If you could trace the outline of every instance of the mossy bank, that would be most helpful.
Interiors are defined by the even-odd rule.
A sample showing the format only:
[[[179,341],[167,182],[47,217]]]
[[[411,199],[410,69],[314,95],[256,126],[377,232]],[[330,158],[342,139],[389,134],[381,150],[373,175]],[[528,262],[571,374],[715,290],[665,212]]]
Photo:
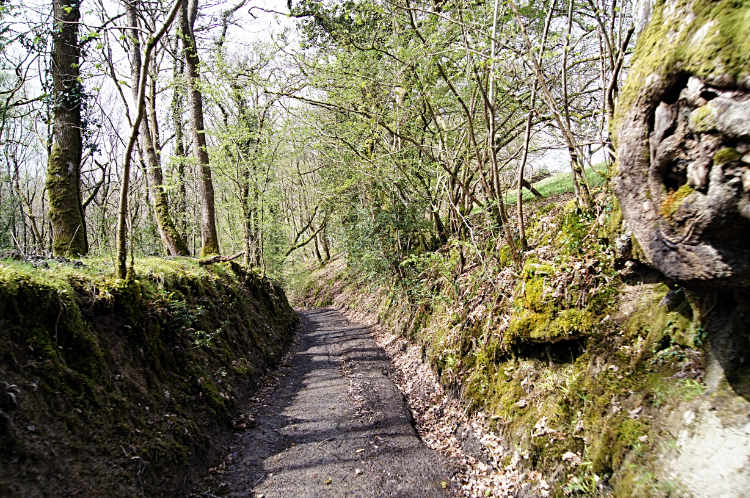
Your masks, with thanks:
[[[154,258],[136,261],[133,279],[114,280],[111,265],[104,261],[87,261],[84,269],[50,261],[48,268],[37,269],[23,262],[0,261],[0,496],[175,496],[189,493],[192,486],[219,457],[222,445],[242,422],[238,412],[244,399],[252,392],[255,379],[279,361],[291,339],[297,317],[279,286],[233,262],[200,267],[194,259],[182,258],[167,260]]]
[[[611,246],[618,233],[608,222],[620,212],[602,196],[595,212],[585,213],[563,199],[535,207],[528,232],[531,247],[520,270],[513,269],[504,249],[497,250],[494,236],[477,224],[472,242],[450,241],[440,252],[417,255],[404,264],[408,276],[398,281],[379,281],[347,267],[342,259],[312,273],[308,281],[301,283],[294,299],[309,305],[335,304],[373,313],[382,322],[421,346],[424,356],[443,383],[472,411],[483,411],[503,439],[508,463],[516,453],[528,469],[541,470],[551,487],[551,496],[690,496],[695,483],[685,482],[680,449],[687,435],[700,432],[695,424],[686,430],[684,414],[705,407],[729,428],[750,426],[750,404],[724,380],[704,382],[708,337],[701,321],[702,311],[692,293],[671,283],[656,272],[631,261],[623,267]]]

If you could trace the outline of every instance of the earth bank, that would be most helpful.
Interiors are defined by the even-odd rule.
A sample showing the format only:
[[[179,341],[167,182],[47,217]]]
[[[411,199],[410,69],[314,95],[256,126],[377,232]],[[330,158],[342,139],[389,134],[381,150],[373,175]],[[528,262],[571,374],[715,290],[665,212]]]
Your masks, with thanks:
[[[710,496],[718,488],[728,496],[743,496],[750,473],[750,403],[735,370],[725,372],[722,361],[730,352],[736,363],[750,354],[750,350],[737,334],[705,327],[708,314],[726,314],[729,299],[711,306],[690,291],[618,251],[622,220],[617,202],[602,196],[593,213],[583,212],[561,198],[535,208],[528,233],[531,248],[518,272],[503,252],[492,254],[492,235],[477,223],[472,242],[452,240],[439,252],[415,256],[406,265],[405,277],[389,281],[349,267],[343,259],[313,271],[308,281],[300,283],[293,299],[309,306],[335,305],[369,313],[376,320],[416,344],[446,390],[458,397],[470,413],[481,414],[501,438],[503,459],[492,464],[497,472],[518,458],[527,471],[541,471],[555,496]],[[717,455],[730,447],[731,456],[711,468],[697,464],[694,455]]]
[[[134,277],[126,281],[112,279],[111,265],[103,261],[88,261],[85,267],[52,261],[35,269],[29,262],[0,261],[0,496],[169,496],[187,494],[206,469],[221,457],[221,449],[235,427],[243,425],[237,409],[253,390],[255,379],[277,364],[289,343],[298,318],[278,285],[237,264],[225,263],[202,267],[186,257],[169,260],[150,258],[136,261]]]

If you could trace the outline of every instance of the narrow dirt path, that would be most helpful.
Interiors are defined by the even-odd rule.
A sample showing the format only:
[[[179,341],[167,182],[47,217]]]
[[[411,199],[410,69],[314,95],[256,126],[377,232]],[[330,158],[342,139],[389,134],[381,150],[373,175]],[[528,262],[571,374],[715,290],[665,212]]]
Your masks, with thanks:
[[[338,311],[327,308],[301,312],[303,325],[291,355],[277,374],[277,382],[260,391],[249,408],[253,427],[235,438],[226,462],[214,471],[210,494],[241,497],[430,497],[451,496],[446,487],[454,471],[443,456],[425,446],[416,434],[410,412],[403,397],[389,377],[391,368],[387,356],[375,345],[366,327],[351,323]]]

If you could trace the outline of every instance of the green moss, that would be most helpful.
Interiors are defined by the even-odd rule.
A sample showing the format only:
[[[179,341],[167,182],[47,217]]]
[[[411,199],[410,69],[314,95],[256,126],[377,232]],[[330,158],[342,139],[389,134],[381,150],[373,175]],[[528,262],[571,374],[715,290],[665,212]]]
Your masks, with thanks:
[[[578,338],[592,332],[601,319],[597,314],[585,310],[567,309],[555,314],[549,314],[530,312],[512,320],[505,336],[506,342],[513,343],[521,341],[544,342],[555,342],[561,340]]]
[[[96,333],[85,323],[77,302],[75,291],[66,278],[55,273],[53,268],[49,271],[38,271],[28,265],[3,263],[0,267],[0,312],[11,327],[13,340],[24,343],[41,354],[48,361],[46,370],[53,378],[49,380],[58,384],[58,371],[62,371],[68,383],[85,384],[87,377],[98,377],[104,369],[103,355]]]
[[[158,475],[178,475],[176,467],[191,463],[209,446],[208,436],[225,423],[227,411],[246,387],[255,370],[277,362],[297,319],[279,287],[239,265],[218,264],[206,269],[183,257],[172,260],[152,258],[137,260],[132,280],[112,279],[111,262],[89,259],[84,270],[51,263],[49,269],[36,269],[25,263],[0,262],[0,366],[7,382],[23,386],[34,384],[34,389],[24,389],[24,403],[11,416],[53,420],[61,441],[77,444],[78,451],[102,459],[142,457]],[[14,459],[23,456],[28,440],[0,441]],[[201,330],[211,334],[210,344],[196,347],[193,336]],[[150,485],[155,490],[167,481]]]
[[[632,257],[636,260],[644,263],[647,265],[651,266],[650,260],[649,260],[640,244],[636,237],[634,233],[631,237],[632,249]]]
[[[695,191],[690,185],[686,183],[677,190],[668,192],[660,207],[660,212],[666,219],[671,219],[685,200]]]
[[[714,130],[714,118],[716,115],[716,109],[710,106],[704,106],[698,108],[690,114],[689,120],[692,128],[699,132],[708,132]]]
[[[636,102],[644,81],[649,81],[655,77],[663,80],[677,74],[690,74],[705,78],[729,76],[737,81],[750,75],[750,39],[747,35],[747,27],[750,23],[750,3],[746,0],[696,0],[666,1],[660,0],[654,8],[651,21],[644,32],[639,36],[633,59],[633,64],[619,100],[614,127],[615,131],[618,127],[617,123]],[[696,119],[700,122],[706,116],[699,113]]]
[[[657,477],[654,472],[646,468],[633,464],[626,464],[621,476],[617,476],[615,489],[613,494],[614,498],[650,498],[656,496],[680,496],[679,487],[672,481],[666,480],[662,477]]]
[[[86,235],[86,230],[80,198],[78,172],[81,158],[80,149],[61,148],[58,143],[54,143],[50,150],[46,181],[46,186],[49,197],[49,215],[53,231],[53,251],[56,256],[75,257],[89,253]]]
[[[614,449],[628,450],[636,445],[640,442],[639,439],[647,433],[647,425],[638,420],[628,418],[620,425],[617,434],[617,447]]]
[[[732,148],[723,148],[716,153],[713,158],[713,165],[720,165],[739,160],[742,158],[742,154],[739,153],[736,149]]]
[[[176,227],[170,214],[167,196],[160,184],[154,190],[154,208],[159,228],[169,239],[176,255],[186,256],[189,255],[189,249]],[[169,247],[165,247],[166,253],[170,252]],[[161,173],[159,170],[158,177],[161,178]]]
[[[669,305],[661,305],[662,301],[670,290],[665,284],[653,286],[652,294],[641,307],[641,308],[632,315],[625,326],[625,331],[632,337],[638,336],[645,337],[645,343],[642,350],[644,355],[653,353],[655,347],[663,344],[664,339],[686,347],[698,347],[699,326],[694,322],[694,311],[686,294],[687,290],[679,289],[674,292]],[[642,356],[635,359],[639,360]]]
[[[592,277],[573,278],[572,282],[566,280],[563,275],[582,271],[583,267],[578,259],[586,241],[591,236],[594,225],[593,217],[571,205],[567,210],[562,212],[559,219],[562,228],[554,239],[555,246],[563,248],[558,254],[559,265],[538,262],[533,256],[527,259],[521,272],[514,302],[515,310],[504,336],[507,343],[511,344],[528,341],[535,342],[551,342],[582,337],[594,332],[614,302],[615,288],[608,285],[602,286],[594,296],[588,297],[587,287],[583,283],[585,278],[588,285],[592,285]],[[590,256],[592,248],[604,249],[595,242],[586,246]]]
[[[585,334],[593,331],[594,326],[598,324],[602,317],[598,317],[595,313],[585,310],[571,309],[567,309],[559,312],[558,316],[551,324],[549,336],[554,337],[565,337],[565,335],[574,335]]]
[[[604,228],[603,238],[605,238],[609,241],[615,241],[621,234],[624,217],[622,211],[619,201],[615,198],[613,198],[611,204],[611,210]]]

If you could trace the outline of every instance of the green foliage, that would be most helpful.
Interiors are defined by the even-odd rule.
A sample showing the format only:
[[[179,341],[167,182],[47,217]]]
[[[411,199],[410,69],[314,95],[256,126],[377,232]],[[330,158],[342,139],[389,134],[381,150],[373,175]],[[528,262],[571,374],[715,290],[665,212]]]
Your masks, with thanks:
[[[478,244],[485,252],[474,252],[470,242],[452,239],[438,251],[414,252],[400,264],[406,277],[372,286],[359,267],[339,264],[315,270],[305,290],[310,299],[343,302],[359,310],[376,313],[381,323],[421,345],[423,355],[446,388],[460,393],[470,412],[481,411],[506,441],[513,441],[506,454],[516,451],[525,456],[524,466],[550,473],[564,464],[564,476],[553,484],[556,494],[591,495],[613,488],[616,496],[645,495],[669,485],[655,477],[654,459],[657,443],[664,436],[661,415],[701,394],[705,388],[697,377],[702,370],[700,347],[702,334],[695,322],[689,295],[682,289],[653,284],[644,285],[629,320],[617,319],[623,284],[615,270],[610,248],[599,239],[600,221],[571,205],[550,204],[534,212],[529,219],[529,239],[534,251],[528,254],[520,273],[513,275],[494,253],[496,239]],[[616,204],[607,203],[604,227],[621,215]],[[562,461],[562,456],[570,450],[584,461],[576,468]]]
[[[354,41],[364,41],[363,38],[372,32],[372,28],[386,19],[386,15],[383,8],[376,3],[347,0],[340,3],[324,2],[317,0],[302,0],[294,5],[292,13],[302,18],[301,31],[305,37],[303,47],[306,48],[334,43],[345,45]]]
[[[340,239],[344,250],[353,265],[360,267],[371,276],[398,273],[402,267],[402,263],[417,246],[417,239],[425,228],[426,221],[419,216],[419,206],[414,204],[406,206],[394,199],[386,199],[383,193],[383,200],[369,209],[357,206],[349,210],[347,214],[342,216],[344,222],[342,227]]]

